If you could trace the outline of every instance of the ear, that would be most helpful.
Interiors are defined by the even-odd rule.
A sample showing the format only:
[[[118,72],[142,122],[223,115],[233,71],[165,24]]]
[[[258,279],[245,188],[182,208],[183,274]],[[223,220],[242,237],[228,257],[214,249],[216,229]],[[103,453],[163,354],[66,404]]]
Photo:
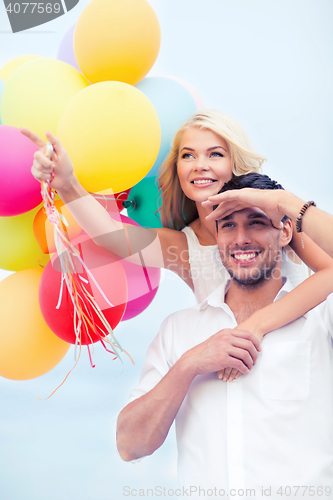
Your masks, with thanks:
[[[293,233],[293,229],[292,224],[290,219],[287,219],[283,224],[283,228],[281,229],[281,233],[280,242],[282,247],[283,247],[287,246],[290,242],[292,238]]]

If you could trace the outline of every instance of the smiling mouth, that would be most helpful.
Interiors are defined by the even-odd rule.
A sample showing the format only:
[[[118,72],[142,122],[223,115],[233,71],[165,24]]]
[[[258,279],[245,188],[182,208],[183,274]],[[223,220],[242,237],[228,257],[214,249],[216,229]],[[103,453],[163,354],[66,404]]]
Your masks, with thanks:
[[[259,255],[262,252],[260,251],[248,251],[250,252],[232,253],[231,255],[236,262],[239,263],[250,263],[256,260],[256,259]]]
[[[210,179],[198,179],[200,180],[195,180],[191,181],[191,183],[196,185],[211,184],[217,182],[216,180]]]

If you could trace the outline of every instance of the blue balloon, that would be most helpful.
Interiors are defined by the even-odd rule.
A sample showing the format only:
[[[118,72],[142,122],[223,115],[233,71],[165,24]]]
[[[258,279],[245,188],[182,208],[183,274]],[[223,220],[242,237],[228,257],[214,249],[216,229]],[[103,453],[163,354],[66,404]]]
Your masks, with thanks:
[[[176,81],[166,77],[147,77],[140,82],[135,86],[145,94],[152,103],[159,117],[161,128],[161,144],[158,156],[153,166],[146,177],[156,176],[159,167],[164,160],[171,148],[172,139],[183,123],[187,120],[198,110],[194,99],[188,90],[182,85]]]
[[[5,84],[1,78],[0,79],[0,104],[1,102],[1,98],[3,90],[5,86]],[[2,124],[1,117],[0,115],[0,125]]]

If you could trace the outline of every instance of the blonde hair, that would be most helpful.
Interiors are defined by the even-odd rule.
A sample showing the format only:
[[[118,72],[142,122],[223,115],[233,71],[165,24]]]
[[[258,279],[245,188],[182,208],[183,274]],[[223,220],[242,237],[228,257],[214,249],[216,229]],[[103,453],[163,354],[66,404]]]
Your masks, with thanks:
[[[158,186],[161,192],[161,196],[162,200],[160,209],[161,213],[161,220],[164,227],[180,230],[198,218],[198,214],[195,202],[187,197],[183,192],[181,188],[177,172],[177,162],[180,144],[183,133],[188,129],[195,128],[212,131],[224,139],[228,147],[231,158],[231,162],[233,175],[237,176],[251,172],[260,172],[262,164],[266,159],[253,151],[248,137],[239,123],[234,119],[227,115],[216,110],[208,110],[199,112],[194,115],[186,122],[182,126],[178,131],[175,136],[172,144],[172,148],[159,170]]]

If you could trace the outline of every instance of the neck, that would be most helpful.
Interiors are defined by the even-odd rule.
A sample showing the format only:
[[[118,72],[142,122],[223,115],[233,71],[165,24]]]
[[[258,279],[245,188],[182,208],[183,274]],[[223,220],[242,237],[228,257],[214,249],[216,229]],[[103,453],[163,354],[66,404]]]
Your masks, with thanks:
[[[200,203],[196,202],[196,205],[199,217],[197,218],[193,227],[196,233],[199,238],[200,243],[204,245],[212,245],[216,243],[216,226],[215,221],[206,221],[206,216],[210,214],[212,210],[211,208],[204,208]]]
[[[257,286],[251,285],[247,286],[239,285],[235,280],[231,279],[230,287],[225,297],[225,301],[232,311],[238,324],[246,320],[255,312],[273,302],[277,294],[284,284],[281,277],[277,278],[277,276],[281,276],[280,268],[275,270],[275,272],[270,279],[264,281]]]

